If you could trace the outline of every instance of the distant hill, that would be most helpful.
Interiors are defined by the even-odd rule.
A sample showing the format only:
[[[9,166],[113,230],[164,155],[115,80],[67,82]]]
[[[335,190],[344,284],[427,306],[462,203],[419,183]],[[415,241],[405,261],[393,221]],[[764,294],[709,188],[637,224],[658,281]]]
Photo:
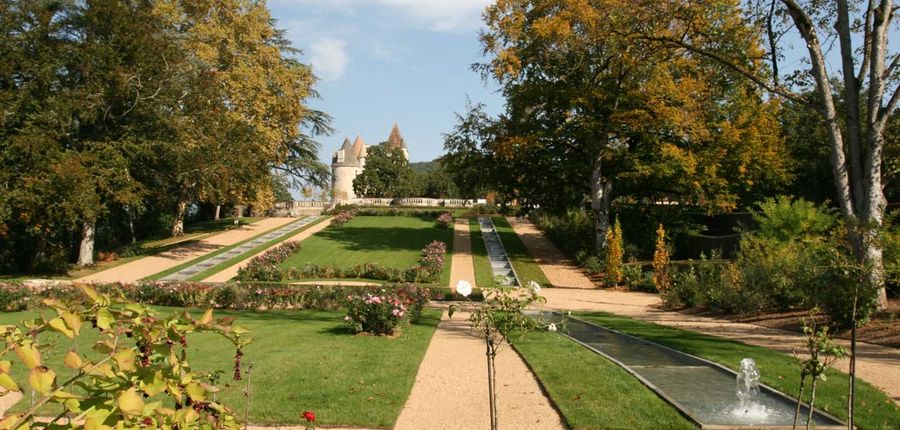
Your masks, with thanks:
[[[437,168],[438,164],[438,160],[431,160],[433,161],[417,162],[410,162],[409,167],[416,173],[422,174],[429,173],[433,171]]]

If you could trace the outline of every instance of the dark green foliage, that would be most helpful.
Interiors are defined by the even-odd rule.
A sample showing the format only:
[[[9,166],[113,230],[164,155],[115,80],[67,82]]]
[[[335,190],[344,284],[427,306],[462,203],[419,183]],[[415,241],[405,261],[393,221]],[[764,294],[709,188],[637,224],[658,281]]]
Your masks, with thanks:
[[[376,198],[412,197],[415,193],[414,174],[407,160],[400,149],[393,149],[384,144],[368,147],[365,168],[354,180],[352,185],[357,196]]]

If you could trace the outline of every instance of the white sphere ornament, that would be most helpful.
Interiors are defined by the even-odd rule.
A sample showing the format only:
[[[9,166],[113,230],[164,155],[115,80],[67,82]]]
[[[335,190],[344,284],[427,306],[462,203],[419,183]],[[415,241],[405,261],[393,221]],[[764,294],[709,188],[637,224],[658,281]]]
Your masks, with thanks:
[[[529,282],[529,287],[533,290],[534,294],[540,294],[541,288],[540,284],[533,280]]]
[[[557,327],[554,323],[550,323],[548,327],[548,330],[552,332],[556,332],[557,331]]]
[[[464,297],[468,297],[472,292],[473,289],[472,284],[465,280],[459,280],[456,286],[456,292]]]

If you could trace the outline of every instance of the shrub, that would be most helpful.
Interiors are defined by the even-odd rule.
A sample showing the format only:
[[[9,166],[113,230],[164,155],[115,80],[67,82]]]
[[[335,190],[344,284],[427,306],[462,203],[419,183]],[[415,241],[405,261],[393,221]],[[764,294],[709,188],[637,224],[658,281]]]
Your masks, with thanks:
[[[760,210],[753,213],[754,220],[758,225],[758,230],[754,234],[758,236],[779,241],[787,241],[823,235],[828,232],[836,225],[838,217],[832,210],[800,198],[795,200],[788,196],[778,196],[780,197],[765,199],[759,206]]]
[[[783,310],[812,305],[808,299],[810,291],[813,287],[817,277],[816,272],[820,270],[824,262],[817,258],[825,245],[821,240],[785,241],[752,235],[746,235],[741,242],[741,248],[736,262],[740,270],[745,289],[753,292],[762,298],[760,310],[774,309]]]
[[[623,246],[621,225],[617,219],[612,228],[607,231],[606,268],[606,278],[607,286],[617,286],[622,282]]]
[[[541,212],[534,212],[529,216],[530,220],[544,232],[547,238],[567,254],[575,257],[580,265],[584,257],[594,254],[595,249],[593,225],[593,221],[586,211],[578,209],[570,209],[563,215],[551,215]],[[578,258],[578,253],[583,253],[583,258]]]
[[[334,227],[341,227],[352,219],[355,215],[355,211],[351,210],[343,211],[337,213],[331,220],[330,225]]]
[[[7,347],[1,354],[7,370],[14,359],[30,370],[27,381],[17,382],[4,370],[3,387],[9,391],[30,391],[34,407],[24,413],[8,414],[3,421],[3,428],[27,428],[34,423],[39,405],[54,404],[67,411],[82,414],[84,421],[61,421],[68,413],[41,423],[40,427],[64,429],[89,428],[203,428],[240,429],[232,410],[214,399],[215,387],[201,382],[201,375],[191,371],[184,339],[191,333],[214,333],[231,342],[236,347],[234,380],[241,380],[240,363],[241,349],[248,343],[243,330],[224,319],[215,320],[210,309],[198,320],[185,313],[165,317],[149,307],[130,302],[119,296],[106,295],[86,286],[79,286],[80,295],[73,303],[49,299],[46,304],[53,316],[43,316],[18,326],[3,326],[0,335]],[[41,359],[51,345],[45,335],[54,332],[63,335],[74,345],[80,336],[97,340],[94,350],[106,356],[94,363],[74,347],[65,354],[65,368],[51,369],[52,361]],[[179,409],[191,413],[178,413]]]
[[[387,293],[383,290],[378,294],[367,293],[360,295],[348,296],[346,302],[347,315],[344,320],[356,333],[363,332],[376,335],[394,335],[405,325],[410,321],[406,306],[397,294]]]
[[[453,223],[453,219],[452,215],[448,212],[444,212],[438,216],[436,221],[439,228],[447,229],[451,227]]]
[[[24,286],[17,284],[5,284],[0,286],[0,311],[7,312],[14,312],[27,309],[29,305],[30,291]]]
[[[277,282],[282,280],[284,275],[282,270],[279,268],[279,264],[297,252],[301,246],[301,242],[297,241],[289,241],[281,244],[252,259],[246,266],[239,269],[237,279],[244,281],[251,280],[256,281]]]
[[[632,260],[627,264],[623,265],[623,282],[630,291],[651,292],[655,292],[657,291],[653,283],[653,273],[644,271],[641,263],[638,263]]]
[[[657,231],[657,239],[655,247],[653,263],[653,283],[659,293],[664,293],[669,287],[671,282],[669,274],[669,254],[667,246],[664,227],[661,223]]]

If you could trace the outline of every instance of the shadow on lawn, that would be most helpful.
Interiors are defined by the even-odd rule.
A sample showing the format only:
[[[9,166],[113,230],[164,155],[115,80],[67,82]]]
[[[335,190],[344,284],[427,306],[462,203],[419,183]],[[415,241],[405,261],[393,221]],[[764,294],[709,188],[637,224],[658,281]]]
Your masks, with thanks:
[[[452,230],[441,230],[431,227],[418,228],[404,227],[387,227],[383,228],[367,227],[327,229],[315,234],[323,239],[341,244],[342,248],[353,251],[420,251],[433,240],[440,240],[450,245],[452,238]]]

